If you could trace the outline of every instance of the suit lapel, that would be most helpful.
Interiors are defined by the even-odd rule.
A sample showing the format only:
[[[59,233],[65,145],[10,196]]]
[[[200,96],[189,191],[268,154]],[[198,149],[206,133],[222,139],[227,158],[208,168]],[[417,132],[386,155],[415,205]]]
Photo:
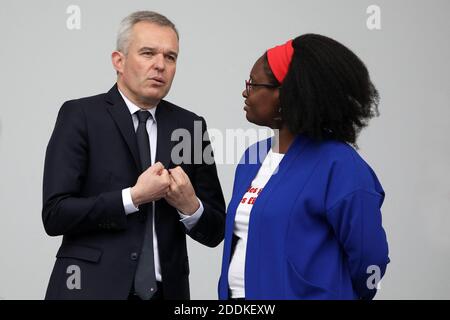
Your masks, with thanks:
[[[119,130],[127,145],[129,150],[132,155],[139,173],[141,170],[137,142],[135,132],[131,115],[125,103],[117,89],[117,85],[113,85],[115,86],[108,92],[106,96],[106,100],[110,105],[108,106],[108,110],[119,129]]]
[[[157,127],[157,144],[155,162],[161,162],[166,169],[170,169],[172,147],[175,142],[170,140],[172,133],[178,126],[178,122],[170,104],[162,100],[158,105],[155,115]],[[157,234],[161,234],[162,230],[162,221],[169,218],[169,215],[159,213],[162,212],[162,201],[166,202],[163,198],[155,203],[155,226]],[[160,247],[165,244],[158,242]]]
[[[155,161],[158,162],[158,161],[162,163],[167,170],[170,166],[171,162],[171,154],[172,148],[175,142],[171,140],[171,136],[173,131],[178,128],[178,123],[172,110],[170,105],[166,101],[161,101],[158,106],[156,110],[157,136],[157,144],[156,157]]]

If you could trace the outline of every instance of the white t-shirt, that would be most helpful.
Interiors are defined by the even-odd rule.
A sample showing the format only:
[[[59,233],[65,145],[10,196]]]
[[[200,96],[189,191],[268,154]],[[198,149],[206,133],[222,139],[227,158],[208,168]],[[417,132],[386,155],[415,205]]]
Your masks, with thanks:
[[[236,212],[234,227],[234,233],[239,239],[237,243],[230,263],[228,275],[228,280],[231,293],[231,298],[245,298],[245,283],[244,279],[246,250],[249,220],[252,208],[257,198],[275,171],[283,158],[284,154],[275,153],[270,150],[263,162],[256,176],[252,182],[250,187],[241,200]]]

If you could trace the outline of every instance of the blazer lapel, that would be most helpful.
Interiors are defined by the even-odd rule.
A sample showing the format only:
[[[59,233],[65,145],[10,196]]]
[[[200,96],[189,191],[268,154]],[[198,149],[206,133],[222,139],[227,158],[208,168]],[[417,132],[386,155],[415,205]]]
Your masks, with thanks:
[[[271,147],[273,138],[269,138],[256,144],[250,147],[248,154],[246,154],[242,160],[245,165],[245,169],[242,174],[242,177],[237,194],[241,198],[245,193],[250,186],[252,182],[259,170],[261,166]]]
[[[178,128],[178,124],[177,120],[174,115],[169,104],[162,100],[159,104],[156,110],[157,136],[157,141],[156,160],[162,163],[167,170],[170,166],[171,162],[171,154],[172,148],[175,142],[171,140],[171,136],[173,131]]]
[[[128,109],[117,88],[115,84],[107,94],[105,99],[109,103],[108,110],[119,129],[128,147],[128,148],[132,155],[139,173],[141,171],[141,167],[140,163],[137,143],[136,136],[131,115]]]
[[[245,194],[259,170],[272,145],[272,137],[264,141],[261,141],[251,146],[248,151],[244,155],[239,164],[243,166],[240,170],[240,175],[235,177],[236,181],[235,182],[236,190],[233,190],[233,195],[228,207],[227,212],[225,231],[224,256],[223,260],[226,266],[222,271],[222,275],[226,277],[225,281],[228,283],[227,277],[228,273],[228,267],[231,257],[231,240],[232,238],[236,211],[244,194]]]
[[[296,158],[303,152],[310,141],[311,140],[302,135],[298,135],[289,148],[287,152],[281,161],[279,165],[278,170],[269,180],[265,186],[263,190],[255,202],[254,208],[262,208],[265,204],[270,195],[276,190],[276,186],[281,182],[283,178],[289,171],[290,166],[294,163]],[[301,182],[299,180],[299,185]]]
[[[166,169],[170,169],[172,147],[175,142],[170,140],[172,133],[178,126],[178,122],[169,104],[162,100],[158,105],[155,113],[157,128],[157,146],[155,162],[161,162]],[[169,215],[159,213],[163,211],[161,208],[162,204],[166,200],[162,199],[155,202],[155,226],[157,234],[163,231],[162,226],[162,221],[169,218]],[[163,244],[159,243],[160,247]]]

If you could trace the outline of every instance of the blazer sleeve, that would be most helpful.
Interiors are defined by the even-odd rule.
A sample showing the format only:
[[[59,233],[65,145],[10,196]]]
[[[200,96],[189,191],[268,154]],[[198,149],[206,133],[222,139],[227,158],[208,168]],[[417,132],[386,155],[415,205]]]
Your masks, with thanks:
[[[225,219],[225,203],[220,183],[218,178],[216,166],[214,162],[210,163],[206,163],[204,157],[202,157],[202,163],[195,165],[194,177],[192,183],[197,196],[201,200],[204,207],[203,213],[196,225],[186,233],[193,239],[209,247],[215,247],[224,239]],[[213,156],[211,144],[206,134],[207,130],[205,119],[201,118],[202,126],[203,139],[202,154],[207,153]]]
[[[327,218],[333,229],[347,256],[352,282],[354,289],[359,295],[361,299],[372,299],[375,295],[377,290],[374,281],[377,277],[380,279],[384,274],[389,261],[388,254],[388,246],[385,232],[382,226],[382,219],[380,209],[384,199],[384,194],[380,194],[374,191],[358,190],[349,194],[327,210]]]
[[[90,197],[82,197],[81,190],[87,174],[89,149],[86,120],[82,107],[74,102],[66,102],[60,109],[55,126],[46,151],[43,182],[43,202],[42,217],[44,226],[48,235],[53,236],[82,233],[86,232],[124,229],[126,225],[126,216],[123,206],[121,190],[103,193]]]

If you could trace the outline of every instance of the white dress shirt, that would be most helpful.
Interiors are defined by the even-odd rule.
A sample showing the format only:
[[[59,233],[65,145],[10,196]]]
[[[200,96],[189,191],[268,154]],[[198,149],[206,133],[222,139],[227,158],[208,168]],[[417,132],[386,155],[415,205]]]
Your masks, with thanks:
[[[150,148],[151,152],[151,165],[155,163],[157,143],[157,124],[155,120],[156,106],[145,111],[151,112],[152,117],[149,117],[146,124],[146,128],[149,135]],[[198,198],[200,207],[193,215],[189,216],[178,211],[182,222],[188,230],[192,229],[200,218],[204,210],[202,203]],[[157,281],[162,281],[161,271],[158,248],[158,242],[155,230],[155,224],[153,220],[153,239],[154,259],[156,278]],[[131,194],[131,187],[122,190],[122,197],[124,209],[127,215],[138,211],[139,209],[133,205]],[[136,131],[139,123],[137,115],[135,114],[137,111],[144,110],[138,107],[132,102],[119,90],[119,91],[129,110],[132,118],[135,131]],[[153,219],[155,216],[155,205],[153,205]]]

